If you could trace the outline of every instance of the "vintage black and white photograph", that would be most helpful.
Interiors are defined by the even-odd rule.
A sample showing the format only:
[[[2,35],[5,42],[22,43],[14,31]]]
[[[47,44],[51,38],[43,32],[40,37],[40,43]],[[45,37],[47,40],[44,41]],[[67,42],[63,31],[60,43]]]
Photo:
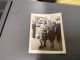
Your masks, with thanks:
[[[30,31],[30,37],[29,41],[30,39],[29,44],[29,53],[35,53],[50,54],[66,54],[65,42],[64,35],[63,27],[62,18],[62,14],[61,13],[47,14],[36,14],[32,13],[31,16]]]

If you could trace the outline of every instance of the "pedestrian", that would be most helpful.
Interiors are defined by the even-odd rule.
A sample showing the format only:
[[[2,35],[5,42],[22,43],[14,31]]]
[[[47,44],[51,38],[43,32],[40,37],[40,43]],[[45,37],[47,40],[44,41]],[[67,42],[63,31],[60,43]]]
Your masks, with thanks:
[[[56,31],[57,41],[59,42],[61,39],[61,32],[60,23],[57,23],[56,26]]]
[[[38,48],[42,48],[42,41],[44,41],[44,47],[46,47],[46,41],[48,37],[47,34],[48,26],[47,28],[47,23],[44,19],[43,24],[42,23],[40,27],[41,29],[41,33],[42,39],[40,40],[41,46]]]
[[[53,43],[55,39],[55,32],[56,24],[57,23],[53,22],[49,24],[48,29],[48,37],[51,44],[51,48],[54,47],[54,43]]]
[[[33,32],[32,37],[35,38],[36,34],[36,22],[33,22],[32,25]]]

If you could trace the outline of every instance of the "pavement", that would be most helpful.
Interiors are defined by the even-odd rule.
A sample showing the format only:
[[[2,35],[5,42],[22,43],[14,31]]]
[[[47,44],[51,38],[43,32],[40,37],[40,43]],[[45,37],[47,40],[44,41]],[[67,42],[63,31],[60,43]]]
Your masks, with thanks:
[[[52,47],[51,49],[51,44],[49,40],[46,41],[46,47],[44,47],[41,49],[40,50],[44,50],[55,51],[61,51],[62,49],[62,42],[61,41],[59,42],[55,39],[53,43],[54,45],[53,49]],[[39,48],[39,47],[41,44],[40,45],[40,40],[36,38],[32,38],[31,43],[31,49],[34,50],[39,50]],[[44,43],[43,41],[43,43],[42,46]]]

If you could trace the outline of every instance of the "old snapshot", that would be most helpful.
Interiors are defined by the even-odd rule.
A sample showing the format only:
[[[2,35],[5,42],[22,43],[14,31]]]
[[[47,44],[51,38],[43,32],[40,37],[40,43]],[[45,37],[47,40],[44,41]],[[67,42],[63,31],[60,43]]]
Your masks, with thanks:
[[[36,14],[32,13],[31,15],[30,30],[29,46],[29,53],[33,53],[44,54],[66,54],[65,41],[63,27],[62,18],[62,14],[61,13],[47,14]]]

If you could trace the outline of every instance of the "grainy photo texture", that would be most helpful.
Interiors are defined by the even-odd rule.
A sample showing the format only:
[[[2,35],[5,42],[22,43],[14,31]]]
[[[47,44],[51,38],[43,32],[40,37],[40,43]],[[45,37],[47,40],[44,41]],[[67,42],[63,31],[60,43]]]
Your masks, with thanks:
[[[64,34],[63,29],[62,18],[61,13],[57,13],[53,14],[31,14],[31,18],[30,33],[30,40],[29,49],[29,53],[35,53],[50,54],[65,54],[66,52],[65,45]]]

